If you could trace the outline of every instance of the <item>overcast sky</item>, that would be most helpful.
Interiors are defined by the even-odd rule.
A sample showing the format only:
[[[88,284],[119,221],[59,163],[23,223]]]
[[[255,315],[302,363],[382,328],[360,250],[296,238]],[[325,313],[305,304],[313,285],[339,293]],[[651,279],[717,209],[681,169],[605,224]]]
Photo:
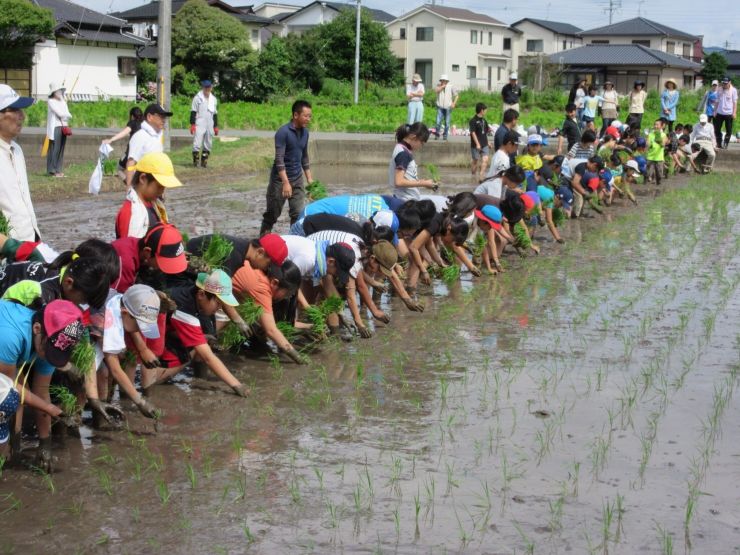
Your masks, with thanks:
[[[724,46],[727,41],[731,49],[740,49],[740,10],[738,0],[712,0],[707,6],[695,0],[614,0],[615,4],[622,7],[614,14],[614,22],[635,17],[639,14],[643,16],[688,33],[704,35],[704,46]],[[605,10],[610,0],[503,0],[496,2],[489,0],[436,0],[439,5],[465,8],[489,15],[507,23],[526,17],[540,18],[568,22],[585,29],[608,24],[608,15]],[[104,12],[125,10],[149,2],[144,0],[71,0],[93,9]],[[362,0],[363,5],[384,10],[395,15],[402,15],[398,4],[403,4],[407,11],[418,6],[417,2],[400,2],[396,0]],[[227,0],[233,5],[259,4],[262,0]],[[305,5],[311,0],[278,0],[288,4]]]

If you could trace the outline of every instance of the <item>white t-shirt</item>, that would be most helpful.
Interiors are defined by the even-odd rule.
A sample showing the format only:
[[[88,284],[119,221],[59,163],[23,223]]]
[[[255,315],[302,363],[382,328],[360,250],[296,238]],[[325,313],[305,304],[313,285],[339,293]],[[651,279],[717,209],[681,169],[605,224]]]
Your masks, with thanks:
[[[302,277],[311,277],[314,272],[316,261],[316,249],[315,242],[305,237],[293,235],[281,235],[287,245],[288,253],[287,259],[294,263],[299,268]]]
[[[502,173],[507,170],[510,166],[510,156],[506,153],[500,147],[494,155],[488,171],[486,177],[493,177]]]
[[[125,332],[123,325],[121,312],[122,294],[115,294],[108,299],[105,305],[105,314],[103,338],[103,352],[109,354],[119,354],[126,349],[125,340]]]
[[[136,162],[140,160],[146,154],[153,152],[163,152],[162,135],[162,131],[157,131],[153,128],[146,121],[142,123],[140,130],[133,134],[129,142],[129,157]]]
[[[410,150],[399,142],[394,148],[389,165],[389,182],[393,195],[398,198],[404,200],[419,200],[420,194],[419,188],[415,187],[396,187],[395,182],[396,169],[402,169],[404,172],[404,178],[411,181],[418,181],[418,170],[417,165]]]
[[[355,263],[350,271],[351,277],[356,278],[363,266],[361,261],[362,255],[360,247],[364,243],[359,236],[345,232],[333,230],[325,230],[309,235],[308,239],[315,242],[324,241],[328,241],[332,244],[337,243],[347,243],[352,247],[355,254]]]
[[[503,194],[503,183],[501,178],[495,178],[483,182],[475,189],[474,194],[484,194],[498,198],[502,198]]]

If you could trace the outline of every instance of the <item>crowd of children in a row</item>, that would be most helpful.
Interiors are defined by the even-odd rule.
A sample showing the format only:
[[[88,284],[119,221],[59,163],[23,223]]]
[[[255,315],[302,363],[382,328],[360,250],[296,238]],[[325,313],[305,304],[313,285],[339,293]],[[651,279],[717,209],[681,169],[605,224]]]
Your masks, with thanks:
[[[24,404],[33,411],[39,443],[35,465],[50,471],[52,418],[75,419],[87,405],[97,426],[114,423],[125,416],[115,399],[130,400],[145,417],[158,418],[161,414],[145,393],[188,367],[208,368],[239,397],[251,392],[225,365],[212,346],[227,331],[254,349],[276,349],[300,365],[309,360],[294,344],[296,335],[321,340],[325,333],[306,317],[320,300],[341,297],[349,309],[353,323],[342,317],[344,302],[327,312],[325,332],[348,339],[373,335],[359,308],[364,305],[376,321],[388,323],[390,319],[378,301],[388,285],[410,311],[424,311],[417,287],[431,284],[433,275],[454,281],[463,266],[474,276],[503,272],[501,259],[508,245],[521,254],[540,249],[533,239],[539,226],[547,226],[555,242],[564,243],[558,229],[566,219],[601,213],[618,194],[636,202],[632,188],[643,176],[661,182],[666,153],[682,168],[687,162],[701,171],[712,165],[708,154],[692,146],[703,141],[703,122],[689,130],[677,128],[668,136],[660,119],[646,138],[616,121],[606,129],[600,144],[590,128],[576,135],[565,130],[559,139],[558,154],[542,154],[543,137],[532,128],[523,151],[519,153],[518,112],[508,109],[494,139],[495,152],[489,169],[475,190],[448,197],[434,194],[440,183],[420,177],[414,154],[429,140],[429,131],[423,123],[400,126],[389,165],[389,194],[331,196],[308,204],[287,235],[268,234],[256,239],[215,235],[184,240],[164,209],[164,191],[181,185],[166,153],[149,153],[136,163],[131,187],[115,221],[116,239],[111,243],[89,238],[71,251],[59,253],[45,243],[20,241],[0,235],[0,381],[0,458],[20,454]],[[53,404],[71,390],[75,401]],[[567,106],[568,120],[576,117],[575,105]]]

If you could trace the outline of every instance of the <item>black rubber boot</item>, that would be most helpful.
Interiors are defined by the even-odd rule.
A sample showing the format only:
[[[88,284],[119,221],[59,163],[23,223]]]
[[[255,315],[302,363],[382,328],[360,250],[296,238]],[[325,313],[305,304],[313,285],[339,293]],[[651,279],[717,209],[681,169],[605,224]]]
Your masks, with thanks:
[[[202,153],[201,158],[201,167],[206,168],[209,155],[209,151],[204,150]]]
[[[198,167],[199,163],[200,153],[196,151],[192,153],[193,159],[193,165],[194,167]]]

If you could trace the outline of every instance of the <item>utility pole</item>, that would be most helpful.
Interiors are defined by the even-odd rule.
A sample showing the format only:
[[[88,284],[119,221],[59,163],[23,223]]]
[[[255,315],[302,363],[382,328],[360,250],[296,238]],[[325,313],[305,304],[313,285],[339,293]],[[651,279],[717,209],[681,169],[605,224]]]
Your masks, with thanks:
[[[170,107],[171,75],[171,35],[172,13],[172,0],[159,0],[157,48],[158,46],[158,75],[157,100],[160,105],[169,111]],[[163,146],[165,151],[170,151],[170,123],[169,118],[165,118],[163,138]]]
[[[359,84],[360,62],[360,38],[361,16],[361,0],[357,0],[356,9],[356,34],[355,57],[354,89],[354,105],[358,104],[359,100]]]

